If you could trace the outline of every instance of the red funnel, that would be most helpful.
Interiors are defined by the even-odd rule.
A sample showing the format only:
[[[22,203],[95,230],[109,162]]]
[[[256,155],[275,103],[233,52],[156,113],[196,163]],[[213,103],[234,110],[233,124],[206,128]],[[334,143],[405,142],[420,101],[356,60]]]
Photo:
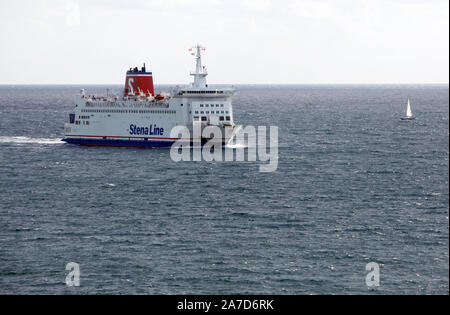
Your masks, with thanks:
[[[148,96],[154,96],[154,88],[153,83],[152,72],[146,72],[145,63],[141,70],[136,67],[127,71],[124,92],[124,96],[141,96],[139,95]]]

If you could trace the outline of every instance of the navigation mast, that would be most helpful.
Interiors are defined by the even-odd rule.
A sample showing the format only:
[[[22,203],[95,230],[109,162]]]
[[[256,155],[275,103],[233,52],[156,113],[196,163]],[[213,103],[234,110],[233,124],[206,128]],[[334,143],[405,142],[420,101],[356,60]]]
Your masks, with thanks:
[[[206,49],[198,44],[197,45],[197,46],[191,48],[190,51],[191,51],[196,48],[196,53],[192,53],[196,58],[196,68],[195,72],[191,72],[190,76],[191,75],[194,76],[194,80],[193,87],[200,88],[205,88],[207,87],[206,82],[206,76],[208,75],[206,67],[202,66],[201,55],[201,51]]]

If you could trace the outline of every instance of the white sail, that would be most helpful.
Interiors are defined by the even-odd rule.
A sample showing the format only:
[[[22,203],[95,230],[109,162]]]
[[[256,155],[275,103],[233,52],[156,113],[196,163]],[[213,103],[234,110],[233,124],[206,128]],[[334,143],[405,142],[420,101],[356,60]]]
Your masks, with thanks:
[[[406,117],[413,117],[412,111],[411,109],[410,100],[408,99],[407,109],[406,113]]]

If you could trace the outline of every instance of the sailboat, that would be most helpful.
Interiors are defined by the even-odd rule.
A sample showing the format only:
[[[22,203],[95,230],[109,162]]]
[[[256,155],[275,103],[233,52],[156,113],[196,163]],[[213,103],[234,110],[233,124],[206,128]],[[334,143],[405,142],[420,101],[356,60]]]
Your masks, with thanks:
[[[402,117],[401,120],[415,120],[415,118],[412,113],[411,106],[409,98],[408,100],[406,114],[406,116]]]

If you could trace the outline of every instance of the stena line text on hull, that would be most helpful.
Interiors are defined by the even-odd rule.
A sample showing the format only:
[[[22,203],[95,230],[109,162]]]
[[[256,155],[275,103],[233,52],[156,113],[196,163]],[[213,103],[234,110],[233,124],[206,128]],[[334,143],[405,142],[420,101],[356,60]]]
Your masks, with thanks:
[[[139,127],[133,124],[131,124],[129,128],[130,129],[129,133],[131,134],[129,135],[164,135],[164,128],[160,128],[156,126],[158,125],[151,125],[147,127]]]

